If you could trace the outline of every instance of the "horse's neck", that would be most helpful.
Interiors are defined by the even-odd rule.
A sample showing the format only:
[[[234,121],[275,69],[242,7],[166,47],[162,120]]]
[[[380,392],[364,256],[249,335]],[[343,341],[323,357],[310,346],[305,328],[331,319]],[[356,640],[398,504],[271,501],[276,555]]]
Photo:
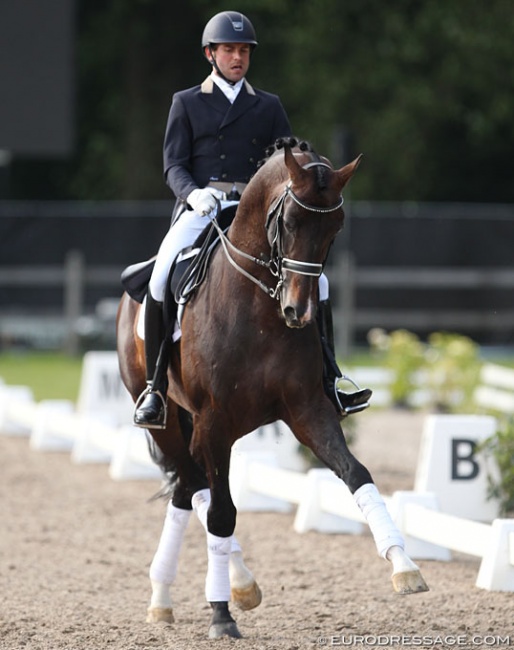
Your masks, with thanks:
[[[259,256],[263,253],[268,254],[269,248],[265,226],[265,208],[254,205],[252,206],[247,203],[242,201],[239,206],[234,220],[229,230],[228,234],[229,238],[233,245],[250,255]]]

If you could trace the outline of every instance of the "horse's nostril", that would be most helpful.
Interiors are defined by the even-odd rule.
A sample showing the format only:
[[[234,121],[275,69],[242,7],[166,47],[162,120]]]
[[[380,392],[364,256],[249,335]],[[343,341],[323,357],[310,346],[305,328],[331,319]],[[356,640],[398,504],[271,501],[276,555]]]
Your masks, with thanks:
[[[288,320],[291,319],[295,320],[297,319],[296,314],[294,307],[290,306],[288,306],[284,308],[284,315]]]
[[[288,306],[283,309],[283,313],[286,323],[290,327],[300,327],[300,322],[296,312],[295,308],[291,306]]]

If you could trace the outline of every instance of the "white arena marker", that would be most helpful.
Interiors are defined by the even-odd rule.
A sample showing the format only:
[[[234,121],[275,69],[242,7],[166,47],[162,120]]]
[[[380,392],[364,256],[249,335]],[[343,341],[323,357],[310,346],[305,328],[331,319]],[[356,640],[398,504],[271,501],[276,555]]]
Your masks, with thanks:
[[[91,351],[84,355],[82,372],[77,407],[77,412],[83,415],[98,417],[102,420],[104,415],[111,421],[121,426],[132,423],[132,418],[134,405],[130,396],[122,382],[119,370],[117,353],[110,351]]]
[[[412,513],[408,518],[406,512],[409,505],[415,504],[431,510],[435,512],[439,511],[439,506],[437,500],[436,495],[432,493],[419,493],[411,491],[397,491],[393,495],[390,501],[389,508],[391,516],[404,535],[405,539],[405,552],[413,559],[425,559],[443,561],[447,561],[451,560],[451,553],[449,549],[416,537],[416,533],[419,533],[425,522],[426,516],[422,515],[421,520],[413,521]]]
[[[290,512],[292,508],[291,499],[296,496],[291,494],[291,477],[298,476],[304,479],[304,475],[280,468],[276,454],[269,451],[261,451],[243,452],[239,451],[236,453],[232,453],[229,477],[232,499],[238,511]],[[271,488],[272,495],[267,493],[266,486]],[[269,475],[263,479],[263,473]]]
[[[236,456],[240,452],[253,454],[254,453],[268,453],[273,454],[279,467],[297,471],[304,471],[306,468],[306,460],[301,456],[300,449],[300,444],[288,426],[282,421],[277,421],[272,423],[262,426],[236,441],[232,450],[232,457]]]
[[[148,444],[146,436],[146,431],[141,428],[126,425],[119,430],[119,439],[114,449],[109,469],[109,476],[114,480],[163,480],[164,476],[159,468],[152,460],[148,449]]]
[[[328,469],[311,469],[307,475],[307,481],[303,491],[303,497],[299,504],[294,524],[295,532],[302,533],[313,530],[323,533],[336,533],[361,534],[364,529],[363,525],[364,519],[347,486]]]
[[[73,446],[76,432],[76,428],[73,422],[74,404],[71,400],[48,399],[40,401],[37,405],[36,410],[36,414],[30,437],[30,447],[34,450],[47,452],[52,451],[70,451]],[[67,416],[68,425],[63,425],[63,416]]]
[[[482,561],[476,582],[476,587],[494,591],[514,591],[514,567],[512,563],[512,545],[514,542],[514,520],[510,519],[496,519],[493,523],[488,547]]]
[[[110,463],[117,444],[120,439],[118,428],[132,423],[134,404],[121,379],[119,371],[117,352],[108,351],[91,351],[84,355],[82,374],[76,413],[80,418],[72,453],[72,462],[77,463]]]
[[[496,432],[496,418],[489,416],[461,415],[433,415],[426,418],[420,450],[415,485],[415,492],[431,492],[436,494],[441,512],[477,521],[490,521],[497,517],[499,512],[499,501],[488,499],[488,472],[494,473],[498,471],[492,459],[486,460],[483,454],[476,453],[476,446]]]
[[[0,434],[11,436],[29,436],[32,424],[35,408],[35,404],[32,391],[29,387],[21,385],[6,385],[2,384],[0,387]]]

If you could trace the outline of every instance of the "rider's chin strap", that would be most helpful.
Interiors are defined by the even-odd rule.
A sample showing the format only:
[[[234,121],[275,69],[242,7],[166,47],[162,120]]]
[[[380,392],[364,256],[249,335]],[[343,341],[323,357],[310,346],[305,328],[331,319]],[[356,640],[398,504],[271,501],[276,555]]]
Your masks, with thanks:
[[[215,55],[211,45],[210,43],[207,47],[211,58],[210,59],[210,63],[212,64],[216,71],[219,76],[230,85],[234,86],[236,82],[229,80],[221,71],[216,61]]]

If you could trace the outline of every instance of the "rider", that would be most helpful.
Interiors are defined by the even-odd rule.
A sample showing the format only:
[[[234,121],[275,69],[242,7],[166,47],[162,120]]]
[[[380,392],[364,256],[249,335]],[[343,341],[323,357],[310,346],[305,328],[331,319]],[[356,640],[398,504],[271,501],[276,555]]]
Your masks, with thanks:
[[[177,203],[184,211],[172,220],[172,225],[160,246],[148,288],[145,311],[145,351],[148,386],[137,402],[133,423],[146,428],[163,428],[166,416],[165,401],[167,386],[166,364],[158,357],[164,337],[163,306],[167,280],[171,264],[182,249],[192,244],[208,223],[208,217],[220,199],[222,208],[237,202],[248,181],[257,169],[258,162],[264,157],[266,148],[278,138],[292,135],[288,118],[278,96],[253,88],[246,79],[252,53],[257,45],[255,30],[248,18],[239,12],[224,11],[211,18],[206,25],[202,37],[203,54],[212,66],[212,71],[202,84],[175,94],[170,109],[164,142],[164,174],[166,182],[177,198]],[[327,303],[321,300],[320,314],[326,314]],[[339,371],[335,365],[336,372],[332,371],[332,386]],[[338,391],[343,399],[352,397]],[[326,296],[320,295],[320,299],[328,299],[328,286]]]

